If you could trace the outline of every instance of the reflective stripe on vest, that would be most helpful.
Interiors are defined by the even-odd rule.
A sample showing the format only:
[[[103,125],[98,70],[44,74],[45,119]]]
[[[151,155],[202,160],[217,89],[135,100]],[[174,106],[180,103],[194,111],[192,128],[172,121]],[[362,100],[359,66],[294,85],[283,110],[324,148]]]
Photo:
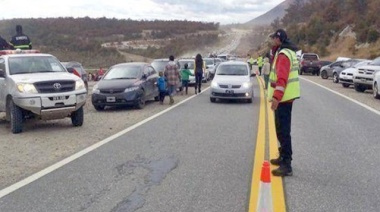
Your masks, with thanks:
[[[277,81],[276,66],[278,55],[282,53],[283,54],[291,61],[290,68],[291,70],[289,74],[287,83],[286,88],[285,88],[283,97],[280,102],[283,102],[298,98],[300,97],[300,85],[298,76],[299,70],[299,65],[295,52],[289,49],[282,49],[280,52],[276,53],[274,60],[275,62],[272,67],[269,78],[268,93],[268,99],[272,99],[275,88],[271,87],[271,83],[276,83]]]
[[[17,49],[29,49],[29,45],[15,45],[14,48]]]

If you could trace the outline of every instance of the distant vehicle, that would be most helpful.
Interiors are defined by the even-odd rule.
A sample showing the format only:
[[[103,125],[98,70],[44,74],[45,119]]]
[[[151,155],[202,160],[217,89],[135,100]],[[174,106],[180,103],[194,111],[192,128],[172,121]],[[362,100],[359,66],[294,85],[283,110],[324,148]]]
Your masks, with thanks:
[[[204,60],[206,64],[206,68],[208,71],[208,75],[207,80],[212,80],[215,74],[215,69],[216,65],[222,62],[222,59],[218,58],[203,58],[203,60]]]
[[[87,95],[85,85],[82,79],[75,75],[68,73],[67,71],[58,59],[52,55],[37,53],[33,50],[8,50],[4,51],[0,51],[0,78],[0,112],[6,112],[6,120],[10,122],[10,128],[13,133],[19,133],[23,131],[23,126],[26,119],[35,118],[45,120],[62,119],[70,116],[73,126],[82,126],[84,119],[83,105],[85,104]]]
[[[214,78],[211,83],[210,100],[211,102],[215,102],[218,99],[232,99],[245,100],[249,103],[251,103],[254,95],[253,89],[253,85],[251,79],[251,75],[249,67],[247,63],[242,61],[227,61],[219,64],[216,70]]]
[[[360,62],[359,62],[354,65],[351,67],[345,69],[340,72],[339,77],[339,83],[341,83],[343,87],[347,87],[346,88],[353,84],[353,76],[354,72],[357,72],[359,67],[366,65],[367,65],[372,61],[370,60],[365,60]]]
[[[332,61],[320,60],[319,62],[321,67],[328,65],[332,63]]]
[[[220,54],[216,56],[218,57],[216,58],[220,58],[224,61],[230,60],[229,59],[230,55],[228,54]]]
[[[352,67],[357,63],[363,60],[355,59],[350,59],[348,60],[340,60],[332,63],[328,65],[321,68],[320,73],[322,79],[326,79],[329,77],[333,77],[333,81],[334,83],[338,83],[339,81],[339,75],[342,70]]]
[[[159,100],[159,93],[156,84],[158,77],[156,70],[149,64],[147,63],[132,62],[134,63],[123,63],[114,65],[108,70],[104,76],[93,88],[92,99],[92,104],[97,111],[104,110],[106,106],[117,106],[132,105],[139,109],[144,108],[146,101],[154,98],[155,102]]]
[[[303,53],[300,58],[300,73],[298,74],[302,75],[304,73],[312,73],[310,74],[315,75],[319,76],[321,66],[319,62],[319,57],[317,54],[313,53]]]
[[[81,63],[75,61],[72,61],[68,62],[61,62],[65,67],[68,72],[74,74],[78,76],[84,81],[87,92],[88,90],[88,75],[84,68],[83,67]]]
[[[367,65],[359,67],[357,73],[356,71],[353,75],[353,79],[354,87],[357,92],[363,92],[368,89],[372,89],[374,76],[376,72],[380,71],[380,57],[377,57],[377,58]]]

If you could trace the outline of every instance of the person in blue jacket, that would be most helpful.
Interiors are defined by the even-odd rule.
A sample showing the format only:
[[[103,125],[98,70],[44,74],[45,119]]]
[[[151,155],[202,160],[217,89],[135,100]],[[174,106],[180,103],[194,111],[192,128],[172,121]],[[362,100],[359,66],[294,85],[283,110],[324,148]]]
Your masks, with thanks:
[[[159,92],[159,98],[160,104],[163,104],[165,97],[167,93],[167,85],[166,80],[164,76],[164,73],[163,72],[159,72],[159,78],[157,80],[157,84]]]

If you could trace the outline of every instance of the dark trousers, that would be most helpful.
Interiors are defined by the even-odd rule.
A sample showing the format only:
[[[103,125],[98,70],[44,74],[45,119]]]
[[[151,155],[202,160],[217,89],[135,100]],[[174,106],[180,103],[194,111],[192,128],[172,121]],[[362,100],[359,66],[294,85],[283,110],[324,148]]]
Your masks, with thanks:
[[[197,90],[198,88],[198,92],[201,92],[202,76],[203,76],[202,71],[201,73],[197,72],[195,75],[195,81],[196,79],[195,88],[196,92]]]
[[[185,88],[185,93],[188,94],[188,86],[189,80],[182,80],[182,92]]]
[[[262,70],[262,66],[260,67],[261,66],[258,67],[259,71],[259,75],[261,75]]]
[[[167,91],[160,91],[159,94],[159,101],[162,102],[163,102],[167,93]]]
[[[275,110],[275,122],[277,137],[280,144],[281,149],[280,154],[283,159],[286,163],[290,164],[290,163],[292,159],[292,154],[291,133],[291,124],[292,106],[292,102],[288,103],[280,103],[278,106],[277,110]]]

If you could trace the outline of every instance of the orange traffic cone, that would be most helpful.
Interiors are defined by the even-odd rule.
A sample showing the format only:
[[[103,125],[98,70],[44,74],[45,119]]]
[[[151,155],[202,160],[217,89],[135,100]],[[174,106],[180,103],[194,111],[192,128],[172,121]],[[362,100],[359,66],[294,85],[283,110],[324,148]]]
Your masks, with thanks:
[[[272,206],[271,184],[271,180],[270,175],[271,177],[270,170],[270,165],[268,161],[264,161],[263,164],[261,175],[261,179],[259,193],[258,206],[256,211],[261,212],[271,212],[273,211]]]

